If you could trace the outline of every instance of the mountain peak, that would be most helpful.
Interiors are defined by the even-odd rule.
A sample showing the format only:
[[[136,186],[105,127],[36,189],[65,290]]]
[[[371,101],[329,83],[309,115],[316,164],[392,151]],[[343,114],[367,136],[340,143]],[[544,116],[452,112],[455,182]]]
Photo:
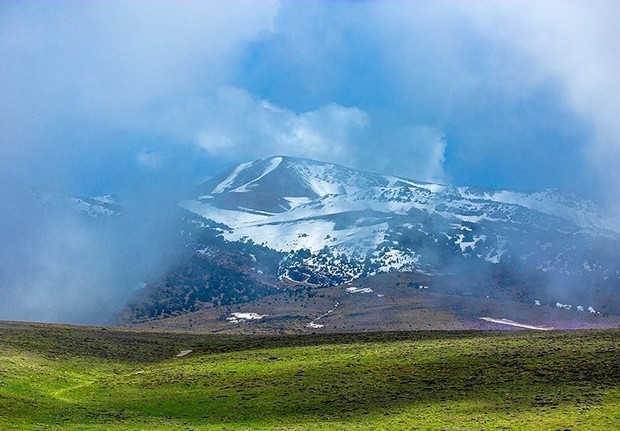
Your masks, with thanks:
[[[451,187],[393,176],[376,174],[335,164],[308,159],[284,156],[274,156],[242,163],[207,181],[201,186],[199,198],[191,205],[198,214],[211,218],[207,214],[215,209],[234,211],[235,217],[246,213],[261,218],[291,212],[290,216],[300,217],[302,207],[307,209],[313,207],[315,216],[331,213],[357,211],[377,211],[390,216],[420,211],[430,214],[440,213],[444,218],[475,223],[485,220],[513,220],[533,218],[550,223],[547,217],[556,217],[579,227],[589,229],[604,229],[617,232],[613,216],[605,213],[590,202],[549,190],[534,192],[521,192],[471,187]],[[532,211],[530,215],[525,216],[524,210]],[[225,220],[215,220],[229,225]]]
[[[330,195],[339,195],[348,194],[359,189],[389,184],[387,180],[380,176],[329,163],[306,159],[283,156],[276,156],[242,163],[204,183],[201,187],[201,199],[213,199],[221,206],[227,208],[241,207],[261,211],[276,213],[291,209],[289,197],[294,200],[314,200]]]

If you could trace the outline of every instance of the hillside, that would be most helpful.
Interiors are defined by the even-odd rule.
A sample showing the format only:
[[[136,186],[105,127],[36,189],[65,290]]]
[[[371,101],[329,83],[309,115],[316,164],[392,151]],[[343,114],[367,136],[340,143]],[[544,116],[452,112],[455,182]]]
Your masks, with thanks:
[[[255,334],[281,334],[432,330],[517,330],[525,328],[544,330],[560,329],[620,328],[620,315],[606,312],[607,306],[594,313],[575,307],[568,309],[555,303],[548,303],[541,298],[538,303],[514,299],[512,291],[499,291],[498,286],[488,286],[487,291],[497,290],[494,296],[474,294],[466,289],[476,290],[476,277],[463,281],[454,289],[454,280],[403,273],[388,273],[337,286],[317,288],[312,286],[291,284],[282,290],[241,303],[209,305],[196,310],[176,315],[142,320],[137,322],[124,322],[122,326],[152,330]]]
[[[617,359],[620,354],[620,334],[619,330],[532,332],[397,332],[339,335],[279,336],[225,336],[127,331],[98,328],[0,322],[0,427],[4,430],[171,430],[240,430],[244,429],[291,430],[351,429],[366,430],[572,429],[609,430],[620,424],[620,369]],[[183,357],[174,357],[184,350],[193,350]]]

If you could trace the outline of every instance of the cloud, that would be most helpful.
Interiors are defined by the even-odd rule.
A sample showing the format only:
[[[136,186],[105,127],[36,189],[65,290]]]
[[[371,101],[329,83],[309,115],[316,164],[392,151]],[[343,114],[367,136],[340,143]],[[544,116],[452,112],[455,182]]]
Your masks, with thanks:
[[[618,6],[613,2],[549,1],[528,5],[518,2],[392,2],[199,2],[108,2],[4,3],[0,9],[0,57],[9,59],[0,71],[0,132],[4,138],[0,154],[6,166],[1,175],[17,177],[27,183],[37,180],[57,182],[61,187],[87,183],[76,166],[87,166],[98,178],[91,186],[100,185],[106,172],[95,161],[122,153],[143,166],[147,153],[183,156],[204,163],[210,173],[245,158],[280,153],[325,159],[368,169],[405,174],[419,178],[452,178],[455,182],[504,187],[586,187],[614,179],[618,160],[618,87]],[[446,138],[441,174],[431,174],[418,160],[432,161],[437,146],[412,143],[411,130],[421,127],[437,131]],[[513,172],[514,161],[523,166],[524,176]],[[194,154],[193,146],[205,151]]]
[[[377,172],[401,176],[418,180],[443,184],[450,184],[452,180],[445,166],[448,143],[444,132],[437,128],[419,124],[415,125],[409,125],[392,129],[389,133],[380,133],[380,145],[368,148],[366,153],[359,155],[358,159],[362,163],[366,160],[372,160],[372,165],[365,165],[366,169]]]
[[[0,140],[0,318],[89,323],[110,323],[128,299],[136,282],[154,280],[174,264],[178,249],[174,241],[179,222],[173,201],[178,195],[176,178],[193,167],[184,162],[191,158],[191,140],[181,142],[195,131],[181,130],[178,126],[192,124],[173,115],[188,112],[197,99],[230,82],[246,44],[270,30],[279,5],[275,1],[205,2],[37,1],[33,2],[1,2],[0,7]],[[93,222],[66,210],[41,206],[25,190],[37,183],[73,194],[115,192],[124,193],[123,216]]]
[[[2,138],[3,177],[18,177],[22,182],[50,181],[69,186],[89,181],[78,176],[90,170],[96,188],[107,171],[96,161],[115,153],[144,165],[146,152],[170,155],[183,153],[215,171],[243,158],[280,153],[327,159],[367,169],[401,173],[417,177],[452,178],[455,182],[518,188],[589,185],[594,177],[602,184],[617,176],[619,96],[617,2],[549,1],[528,5],[516,1],[324,2],[136,2],[5,2],[0,8],[0,58],[7,59],[0,70],[0,131]],[[436,164],[433,154],[439,146],[412,144],[411,131],[419,127],[438,131],[450,143],[443,151],[442,174],[432,175],[417,160]],[[524,174],[514,173],[514,161],[522,165]],[[193,154],[193,145],[206,151]]]
[[[154,151],[150,151],[146,149],[142,149],[137,157],[140,164],[148,168],[153,169],[157,169],[162,166],[165,162],[165,156],[160,152]]]
[[[620,180],[617,168],[620,164],[620,72],[620,26],[620,4],[615,1],[599,1],[595,3],[575,0],[562,1],[548,0],[530,4],[525,7],[522,2],[512,1],[470,4],[462,8],[463,13],[473,19],[480,31],[491,34],[505,46],[522,53],[528,64],[528,79],[538,81],[551,80],[561,87],[563,103],[581,118],[589,122],[593,129],[593,134],[583,147],[584,154],[598,173],[615,184]]]
[[[482,1],[477,2],[455,1],[402,1],[285,3],[280,10],[272,32],[255,45],[243,75],[242,86],[261,98],[299,113],[332,103],[355,107],[367,113],[371,126],[358,142],[357,158],[350,163],[376,170],[378,153],[398,155],[381,164],[384,171],[401,171],[403,148],[412,148],[407,130],[420,126],[442,131],[449,143],[444,153],[444,172],[457,183],[512,188],[566,187],[587,193],[594,192],[614,175],[612,167],[617,159],[618,76],[617,47],[618,2],[546,1],[532,5],[517,1]],[[412,150],[409,156],[411,166],[420,153]],[[426,173],[410,169],[411,175],[422,176]]]
[[[229,87],[220,89],[214,98],[205,101],[202,106],[202,122],[195,136],[197,144],[213,156],[235,159],[241,154],[246,158],[262,157],[279,154],[319,159],[345,163],[353,158],[356,151],[356,138],[362,135],[370,123],[367,113],[354,107],[346,107],[336,104],[329,104],[312,111],[297,113],[254,96],[244,90]]]
[[[445,170],[445,153],[447,145],[445,137],[441,131],[432,128],[421,126],[410,128],[408,133],[412,142],[417,148],[418,153],[421,157],[416,160],[417,168],[414,170],[421,175],[420,179],[431,182],[444,183],[448,183],[448,176]]]
[[[149,282],[162,275],[176,260],[182,251],[174,240],[179,223],[173,212],[158,199],[149,196],[125,203],[122,215],[96,219],[79,214],[56,194],[51,194],[44,205],[35,193],[11,195],[10,206],[1,205],[0,218],[0,317],[6,319],[86,323],[112,323],[134,293],[133,290],[139,282]]]
[[[170,128],[168,113],[185,109],[195,98],[229,82],[246,44],[270,30],[278,9],[277,1],[248,1],[230,3],[191,1],[177,2],[159,1],[19,2],[6,2],[0,5],[0,57],[4,66],[0,69],[0,93],[4,96],[0,108],[0,133],[3,139],[0,158],[27,182],[33,180],[33,166],[37,166],[37,177],[69,176],[71,169],[63,156],[88,149],[119,151],[104,135],[116,133],[115,137],[131,135],[137,150],[144,146],[144,139],[166,139],[173,142],[178,138]],[[51,152],[58,154],[58,160],[49,156]]]

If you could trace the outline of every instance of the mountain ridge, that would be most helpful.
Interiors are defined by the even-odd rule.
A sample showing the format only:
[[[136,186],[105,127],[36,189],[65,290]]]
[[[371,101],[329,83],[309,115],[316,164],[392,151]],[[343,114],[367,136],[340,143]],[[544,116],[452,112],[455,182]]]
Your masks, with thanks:
[[[334,286],[385,273],[410,273],[441,278],[451,292],[493,295],[493,290],[504,291],[509,297],[538,303],[542,300],[563,304],[595,298],[614,298],[620,286],[620,238],[609,216],[591,201],[568,193],[549,190],[525,192],[461,186],[455,187],[366,172],[333,164],[304,159],[278,156],[240,164],[204,183],[199,197],[179,203],[181,207],[199,217],[212,220],[225,226],[219,233],[227,241],[255,244],[286,254],[279,264],[278,275],[279,281],[319,287]],[[477,279],[480,285],[475,287],[468,279]]]
[[[143,282],[122,314],[122,323],[171,319],[188,314],[186,320],[207,318],[209,328],[227,327],[234,306],[253,314],[252,306],[262,307],[258,314],[283,316],[264,320],[275,327],[318,329],[318,323],[308,317],[307,306],[323,315],[340,302],[354,314],[375,301],[382,313],[404,313],[398,320],[405,323],[424,294],[424,302],[441,309],[451,303],[449,314],[457,316],[456,328],[478,328],[476,312],[494,315],[480,303],[509,304],[527,315],[538,308],[560,319],[562,313],[578,320],[587,316],[596,325],[595,313],[620,315],[620,237],[615,229],[608,229],[603,208],[567,192],[549,190],[525,192],[463,186],[456,187],[373,173],[308,159],[275,156],[239,164],[201,184],[194,198],[177,203],[178,221],[169,227],[179,230],[169,236],[183,255],[159,278]],[[126,203],[113,197],[75,198],[55,193],[42,194],[37,200],[43,205],[61,205],[94,220],[122,221]],[[348,299],[352,293],[361,293],[352,304]],[[505,316],[519,322],[521,314]]]
[[[300,158],[283,156],[274,156],[264,159],[258,159],[240,164],[207,181],[200,186],[202,194],[199,199],[214,199],[222,201],[221,196],[237,195],[238,200],[231,198],[228,207],[233,207],[236,202],[243,200],[241,195],[249,192],[260,195],[279,192],[278,206],[266,205],[260,201],[261,196],[252,196],[254,203],[259,203],[264,208],[251,208],[256,210],[268,212],[280,212],[292,209],[290,200],[284,204],[282,199],[287,197],[313,199],[324,198],[330,195],[350,195],[370,187],[388,188],[401,187],[418,189],[423,194],[428,191],[432,194],[445,194],[465,200],[484,200],[511,205],[517,205],[546,214],[567,218],[567,214],[574,213],[568,219],[581,227],[610,230],[615,233],[620,233],[613,215],[606,215],[601,207],[590,200],[567,192],[550,189],[530,191],[517,191],[466,186],[451,186],[409,179],[404,177],[372,173],[335,164]],[[274,174],[278,174],[278,181],[273,181]],[[293,175],[289,175],[292,169],[298,170]]]

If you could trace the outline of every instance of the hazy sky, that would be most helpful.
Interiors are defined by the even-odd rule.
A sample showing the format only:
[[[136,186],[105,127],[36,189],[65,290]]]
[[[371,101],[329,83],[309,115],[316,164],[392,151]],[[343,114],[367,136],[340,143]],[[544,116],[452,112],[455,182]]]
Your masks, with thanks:
[[[294,1],[72,1],[4,1],[0,3],[0,181],[4,188],[42,184],[85,195],[189,184],[241,161],[278,154],[308,157],[376,171],[447,183],[524,189],[558,187],[596,193],[618,183],[620,160],[620,2],[610,1]]]

